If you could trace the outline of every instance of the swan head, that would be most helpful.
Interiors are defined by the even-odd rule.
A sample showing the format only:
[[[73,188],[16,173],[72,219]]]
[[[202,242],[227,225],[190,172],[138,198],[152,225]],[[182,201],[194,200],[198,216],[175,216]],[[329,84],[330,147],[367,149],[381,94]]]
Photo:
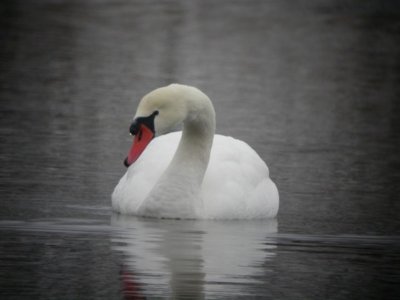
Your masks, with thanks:
[[[191,89],[196,89],[191,87],[174,84],[166,87],[159,88],[151,92],[143,97],[139,104],[134,118],[129,131],[134,137],[132,146],[124,163],[127,167],[134,163],[155,136],[162,135],[172,131],[180,124],[185,121],[188,114],[185,95],[189,94]]]

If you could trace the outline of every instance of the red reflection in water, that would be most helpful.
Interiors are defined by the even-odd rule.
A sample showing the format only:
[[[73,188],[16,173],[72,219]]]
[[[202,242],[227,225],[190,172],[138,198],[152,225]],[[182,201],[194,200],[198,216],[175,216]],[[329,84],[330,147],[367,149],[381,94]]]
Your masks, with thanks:
[[[124,299],[131,300],[135,300],[146,299],[146,297],[142,295],[139,283],[136,281],[133,273],[123,268],[121,271],[120,276],[122,283],[122,290],[124,298]]]

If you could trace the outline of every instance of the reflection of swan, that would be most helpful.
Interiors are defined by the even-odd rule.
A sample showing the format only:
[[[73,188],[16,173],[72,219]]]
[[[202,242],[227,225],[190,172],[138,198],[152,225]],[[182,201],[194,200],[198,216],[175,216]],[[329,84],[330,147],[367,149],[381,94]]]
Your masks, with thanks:
[[[185,297],[189,299],[200,298],[212,298],[219,295],[246,294],[245,287],[253,288],[259,283],[262,287],[265,282],[257,282],[257,276],[263,276],[265,271],[263,266],[265,262],[274,256],[274,240],[267,235],[277,231],[277,223],[276,219],[268,220],[238,221],[215,221],[165,220],[143,219],[121,215],[113,215],[112,224],[115,229],[112,241],[114,250],[124,253],[123,263],[124,267],[135,280],[135,285],[140,287],[141,295],[146,296],[178,298]]]
[[[122,213],[156,217],[177,218],[211,218],[226,219],[275,217],[279,203],[278,190],[269,177],[269,171],[266,165],[252,148],[243,142],[226,136],[215,135],[215,115],[213,106],[208,97],[196,88],[175,84],[155,90],[145,96],[139,104],[134,121],[131,126],[130,131],[135,137],[132,147],[125,162],[129,168],[116,187],[112,196],[112,204],[115,211]],[[163,135],[183,122],[183,133],[171,133],[155,139],[151,142],[155,134]]]

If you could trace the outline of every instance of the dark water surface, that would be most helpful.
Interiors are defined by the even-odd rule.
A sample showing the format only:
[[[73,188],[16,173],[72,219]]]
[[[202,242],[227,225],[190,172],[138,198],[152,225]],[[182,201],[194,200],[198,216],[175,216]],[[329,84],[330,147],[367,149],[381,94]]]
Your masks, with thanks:
[[[38,0],[34,1],[1,1],[0,9],[0,299],[152,299],[156,298],[255,299],[397,299],[400,294],[400,188],[399,126],[400,106],[400,5],[390,1],[89,1]],[[110,209],[110,194],[125,170],[122,163],[130,144],[128,127],[138,101],[148,91],[172,82],[181,82],[199,87],[213,99],[217,115],[217,132],[244,140],[254,147],[268,165],[280,192],[281,203],[278,219],[266,221],[199,221],[155,220],[113,215]]]

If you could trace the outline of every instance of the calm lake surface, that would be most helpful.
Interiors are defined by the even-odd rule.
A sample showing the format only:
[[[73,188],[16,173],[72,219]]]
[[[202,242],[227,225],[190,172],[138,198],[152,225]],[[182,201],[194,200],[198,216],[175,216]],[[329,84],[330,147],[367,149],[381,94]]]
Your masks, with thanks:
[[[400,292],[400,164],[399,149],[400,127],[400,5],[390,1],[111,1],[104,0],[74,1],[53,0],[20,1],[5,0],[0,3],[0,299],[398,299]],[[150,90],[173,82],[185,83],[199,87],[213,99],[217,115],[217,132],[244,140],[252,146],[267,163],[280,192],[280,209],[277,219],[249,221],[152,220],[113,214],[110,208],[110,194],[125,170],[122,162],[131,144],[128,128],[139,99]]]

